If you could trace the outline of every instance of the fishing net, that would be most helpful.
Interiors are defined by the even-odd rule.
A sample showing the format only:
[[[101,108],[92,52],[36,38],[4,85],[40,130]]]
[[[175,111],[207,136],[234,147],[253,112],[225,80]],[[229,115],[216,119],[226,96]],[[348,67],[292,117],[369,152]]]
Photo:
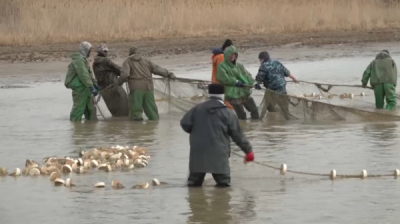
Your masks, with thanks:
[[[265,117],[267,113],[274,112],[280,114],[283,119],[292,120],[336,120],[359,121],[375,121],[400,120],[400,114],[395,111],[379,110],[375,109],[374,93],[372,89],[359,86],[345,85],[323,84],[304,82],[297,83],[291,82],[287,82],[287,95],[283,95],[266,89],[260,90],[252,89],[252,96],[258,106],[261,118]],[[162,78],[154,78],[154,91],[156,103],[160,114],[171,112],[186,112],[196,105],[207,100],[208,96],[207,87],[211,82],[202,80],[198,80],[178,78],[173,80]]]

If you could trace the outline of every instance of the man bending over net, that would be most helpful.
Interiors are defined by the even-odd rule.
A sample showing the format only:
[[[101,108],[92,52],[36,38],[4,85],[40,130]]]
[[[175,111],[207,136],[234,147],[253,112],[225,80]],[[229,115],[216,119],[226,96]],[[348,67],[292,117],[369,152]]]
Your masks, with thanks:
[[[224,61],[218,66],[217,73],[217,81],[223,85],[224,85],[226,90],[225,95],[225,100],[229,101],[233,107],[239,119],[244,120],[246,119],[246,113],[243,108],[244,106],[251,114],[251,119],[259,119],[259,114],[257,106],[254,100],[251,96],[251,88],[255,82],[250,73],[245,69],[243,65],[237,62],[238,54],[237,48],[232,45],[224,50]]]
[[[371,86],[374,90],[375,96],[375,103],[377,109],[383,109],[385,97],[386,99],[386,109],[390,110],[394,110],[396,108],[397,100],[396,88],[397,82],[397,68],[395,63],[390,56],[389,52],[386,50],[384,50],[377,55],[375,60],[372,61],[364,72],[362,79],[362,84],[365,89],[369,80]]]
[[[271,97],[268,97],[268,110],[270,111],[274,109],[276,102],[280,105],[282,109],[287,110],[288,104],[289,102],[287,98],[282,98],[282,95],[287,95],[286,86],[286,77],[291,78],[294,82],[298,82],[296,78],[292,75],[288,69],[277,60],[271,60],[268,52],[264,51],[259,54],[259,58],[261,65],[258,72],[256,79],[257,83],[254,87],[259,90],[261,89],[260,83],[263,83],[266,88],[270,91],[265,93]],[[278,96],[271,92],[271,91],[277,92]]]

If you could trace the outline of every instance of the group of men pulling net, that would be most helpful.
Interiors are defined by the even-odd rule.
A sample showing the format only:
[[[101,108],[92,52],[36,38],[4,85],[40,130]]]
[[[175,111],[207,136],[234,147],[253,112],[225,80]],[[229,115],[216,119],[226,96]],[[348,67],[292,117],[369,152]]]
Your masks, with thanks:
[[[124,62],[121,67],[114,63],[107,57],[108,49],[106,45],[99,45],[98,54],[93,63],[94,77],[86,58],[90,55],[91,44],[83,41],[79,53],[74,54],[65,81],[66,88],[72,88],[74,104],[71,114],[71,121],[80,121],[83,114],[88,120],[93,119],[95,110],[92,103],[96,104],[102,115],[102,110],[99,106],[100,98],[104,99],[105,104],[113,117],[121,117],[128,116],[133,120],[141,121],[143,112],[151,120],[158,120],[159,114],[171,111],[188,111],[196,105],[208,99],[207,88],[209,84],[217,82],[225,86],[225,105],[236,112],[237,117],[243,120],[247,117],[244,109],[250,112],[252,119],[263,119],[267,113],[273,112],[281,114],[285,120],[335,120],[368,121],[400,119],[400,114],[394,112],[397,102],[395,88],[397,81],[397,67],[387,51],[382,51],[368,67],[364,73],[362,81],[363,86],[324,84],[299,81],[278,61],[270,59],[268,52],[260,52],[259,57],[261,65],[255,80],[242,64],[237,62],[238,54],[237,48],[230,42],[225,42],[221,49],[213,50],[213,70],[212,81],[178,78],[171,72],[155,64],[148,59],[141,56],[134,47],[129,50],[129,56]],[[366,87],[368,81],[374,86],[373,90]],[[386,98],[386,110],[375,110],[383,107]],[[91,100],[91,95],[96,96],[100,93],[97,99]],[[153,73],[163,78],[152,78]],[[288,77],[294,81],[288,82],[284,79]],[[126,82],[126,91],[122,86]]]

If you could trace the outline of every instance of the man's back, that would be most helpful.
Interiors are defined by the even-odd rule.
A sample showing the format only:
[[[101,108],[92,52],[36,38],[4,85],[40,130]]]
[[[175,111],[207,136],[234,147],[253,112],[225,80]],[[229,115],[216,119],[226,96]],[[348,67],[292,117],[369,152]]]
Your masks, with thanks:
[[[289,70],[278,61],[274,60],[269,60],[264,62],[263,62],[260,67],[256,80],[265,84],[267,88],[276,91],[280,91],[284,89],[285,89],[286,83],[285,77],[289,77],[290,73]]]

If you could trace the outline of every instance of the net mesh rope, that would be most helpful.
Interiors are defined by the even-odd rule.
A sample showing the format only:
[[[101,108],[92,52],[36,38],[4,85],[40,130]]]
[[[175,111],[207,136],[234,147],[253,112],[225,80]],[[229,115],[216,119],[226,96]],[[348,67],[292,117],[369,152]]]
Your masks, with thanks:
[[[369,88],[362,88],[361,86],[343,85],[313,83],[300,81],[299,83],[287,82],[287,95],[283,95],[266,89],[258,90],[252,89],[252,95],[259,109],[261,119],[265,117],[268,112],[276,112],[280,114],[283,119],[292,120],[323,120],[370,121],[400,120],[400,114],[395,111],[379,110],[375,109],[374,91]],[[208,96],[208,85],[212,83],[209,81],[179,78],[174,80],[163,78],[154,78],[154,90],[155,100],[160,114],[171,112],[185,112],[190,110],[194,106],[207,100]],[[103,113],[107,110],[104,102],[100,101]]]

